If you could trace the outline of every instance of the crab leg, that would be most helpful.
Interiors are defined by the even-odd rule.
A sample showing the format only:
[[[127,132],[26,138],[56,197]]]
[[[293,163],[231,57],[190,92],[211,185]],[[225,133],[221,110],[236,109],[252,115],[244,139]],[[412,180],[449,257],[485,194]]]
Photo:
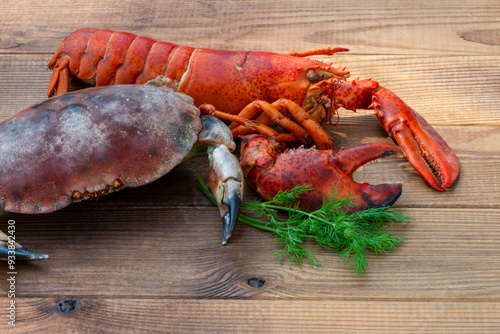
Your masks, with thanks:
[[[7,236],[4,232],[0,231],[0,258],[5,260],[9,259],[20,260],[40,260],[48,258],[48,255],[32,251],[24,247]]]
[[[369,80],[354,80],[350,82],[345,80],[337,83],[335,88],[337,102],[347,109],[355,111],[357,109],[372,109],[385,130],[403,149],[409,162],[430,186],[438,190],[443,191],[455,181],[459,173],[459,162],[454,152],[428,122],[391,91],[380,86],[377,82]]]

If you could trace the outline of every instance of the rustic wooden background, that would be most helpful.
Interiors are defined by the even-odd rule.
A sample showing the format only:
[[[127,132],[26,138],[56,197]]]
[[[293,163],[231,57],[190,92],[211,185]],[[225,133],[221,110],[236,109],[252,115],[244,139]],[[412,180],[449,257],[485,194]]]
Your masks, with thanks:
[[[0,213],[0,228],[6,230],[8,219],[16,220],[16,236],[25,246],[51,255],[43,262],[16,264],[16,328],[7,325],[7,269],[3,264],[0,276],[0,332],[64,333],[197,332],[368,332],[500,333],[500,62],[500,5],[497,0],[357,1],[209,1],[1,0],[0,5],[0,120],[44,98],[50,74],[45,65],[65,35],[83,26],[122,30],[163,40],[200,47],[272,51],[305,50],[327,45],[349,47],[350,53],[322,59],[349,67],[353,77],[374,78],[403,98],[436,128],[459,156],[462,173],[454,186],[444,194],[427,187],[405,160],[392,160],[370,165],[356,175],[356,179],[376,183],[391,181],[404,181],[403,195],[396,205],[416,221],[391,229],[407,241],[386,256],[371,256],[367,273],[358,278],[333,255],[319,249],[318,257],[324,268],[315,270],[306,264],[300,268],[281,265],[269,255],[275,247],[268,234],[241,224],[227,246],[220,246],[221,225],[217,210],[193,186],[195,172],[205,172],[206,162],[199,160],[183,165],[153,184],[72,206],[54,214],[35,216]],[[338,147],[349,147],[363,142],[390,141],[370,112],[341,112],[341,125],[328,128]],[[265,282],[260,288],[249,285],[250,278]],[[246,190],[246,201],[255,199],[254,191]]]

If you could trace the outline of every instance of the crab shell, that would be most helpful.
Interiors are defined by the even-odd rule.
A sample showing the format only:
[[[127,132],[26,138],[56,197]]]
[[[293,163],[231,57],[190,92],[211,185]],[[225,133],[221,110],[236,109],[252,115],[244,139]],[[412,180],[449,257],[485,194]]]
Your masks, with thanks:
[[[127,187],[137,187],[151,182],[166,174],[183,160],[197,140],[201,129],[200,112],[192,103],[192,98],[166,89],[149,86],[126,85],[101,88],[92,88],[55,97],[21,111],[0,124],[0,209],[13,212],[28,213],[46,213],[61,209],[72,203],[109,193]]]

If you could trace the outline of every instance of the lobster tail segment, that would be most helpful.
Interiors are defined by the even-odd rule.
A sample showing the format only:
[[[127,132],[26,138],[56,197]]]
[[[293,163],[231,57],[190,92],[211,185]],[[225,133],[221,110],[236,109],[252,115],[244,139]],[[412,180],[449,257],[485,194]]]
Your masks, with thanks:
[[[82,57],[85,52],[92,37],[96,30],[91,28],[84,28],[74,32],[65,38],[57,50],[51,58],[47,66],[48,69],[53,69],[54,71],[50,80],[48,90],[48,97],[62,94],[68,91],[70,78],[73,73],[78,73],[80,68],[80,64]]]
[[[49,82],[47,94],[49,98],[50,97],[57,95],[63,94],[69,90],[69,73],[67,68],[69,64],[69,59],[66,57],[61,57],[56,60],[53,67],[54,71]]]

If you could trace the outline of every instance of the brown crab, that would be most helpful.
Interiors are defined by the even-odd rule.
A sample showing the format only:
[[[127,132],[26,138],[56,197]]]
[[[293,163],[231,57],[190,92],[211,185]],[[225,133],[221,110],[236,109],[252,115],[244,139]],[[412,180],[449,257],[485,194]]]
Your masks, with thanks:
[[[166,89],[149,85],[123,85],[100,88],[92,88],[55,97],[21,111],[0,124],[0,208],[6,211],[31,214],[52,212],[63,208],[72,203],[101,196],[128,187],[136,187],[147,184],[163,176],[183,161],[207,152],[210,160],[209,182],[217,199],[223,222],[222,244],[226,243],[236,225],[243,185],[243,174],[238,160],[229,152],[236,148],[230,130],[223,122],[211,116],[200,117],[200,110],[193,105],[193,99],[185,95]],[[48,256],[24,248],[2,232],[0,236],[0,258],[14,256],[18,259],[42,259]]]

